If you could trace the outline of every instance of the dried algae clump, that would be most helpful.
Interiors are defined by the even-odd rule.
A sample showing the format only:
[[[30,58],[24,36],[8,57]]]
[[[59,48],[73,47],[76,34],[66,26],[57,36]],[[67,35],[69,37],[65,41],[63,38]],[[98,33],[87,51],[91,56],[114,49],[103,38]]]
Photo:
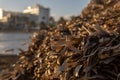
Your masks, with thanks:
[[[91,0],[87,7],[83,10],[80,16],[76,17],[73,19],[65,23],[57,24],[55,28],[51,28],[48,30],[42,30],[34,35],[27,51],[21,52],[20,57],[20,58],[12,69],[14,69],[6,76],[2,76],[3,80],[120,80],[120,30],[119,26],[120,20],[120,5],[119,7],[120,1],[118,0]]]

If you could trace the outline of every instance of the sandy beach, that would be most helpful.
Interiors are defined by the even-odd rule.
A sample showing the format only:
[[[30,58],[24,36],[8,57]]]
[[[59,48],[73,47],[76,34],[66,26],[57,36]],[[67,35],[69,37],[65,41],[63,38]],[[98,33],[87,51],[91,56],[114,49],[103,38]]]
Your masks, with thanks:
[[[0,71],[9,67],[13,65],[11,64],[13,64],[18,60],[18,56],[16,55],[10,54],[12,55],[2,55],[1,53],[0,58]]]

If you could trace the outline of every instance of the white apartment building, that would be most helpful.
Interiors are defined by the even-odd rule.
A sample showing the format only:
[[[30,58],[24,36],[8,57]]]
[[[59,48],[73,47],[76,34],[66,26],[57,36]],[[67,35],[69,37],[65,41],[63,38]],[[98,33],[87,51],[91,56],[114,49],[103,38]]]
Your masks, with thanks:
[[[0,21],[4,22],[8,22],[7,21],[9,15],[13,15],[14,17],[14,15],[21,16],[26,16],[30,19],[28,20],[34,21],[38,24],[41,22],[43,22],[47,24],[49,24],[49,23],[50,9],[48,8],[46,8],[38,4],[35,4],[37,5],[27,7],[27,8],[22,11],[24,12],[16,12],[6,11],[0,8]]]
[[[4,9],[0,8],[0,19],[4,18],[3,17],[3,10]]]
[[[37,5],[27,7],[27,9],[23,10],[23,13],[26,14],[31,14],[36,16],[30,16],[30,19],[35,21],[37,23],[43,22],[47,24],[49,23],[49,18],[50,14],[49,16],[50,12],[49,8],[46,8],[38,4],[35,4]]]

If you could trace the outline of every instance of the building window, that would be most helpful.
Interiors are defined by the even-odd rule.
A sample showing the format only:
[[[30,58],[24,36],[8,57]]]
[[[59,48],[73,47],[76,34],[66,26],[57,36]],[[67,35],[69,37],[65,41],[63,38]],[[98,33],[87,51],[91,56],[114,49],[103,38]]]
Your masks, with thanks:
[[[44,21],[45,17],[45,16],[43,16],[42,18]]]

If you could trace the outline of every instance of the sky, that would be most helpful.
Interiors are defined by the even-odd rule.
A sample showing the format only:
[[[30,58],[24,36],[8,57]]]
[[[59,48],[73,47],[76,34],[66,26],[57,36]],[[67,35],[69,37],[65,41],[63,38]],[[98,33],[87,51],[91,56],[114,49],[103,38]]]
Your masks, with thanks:
[[[17,11],[22,12],[26,7],[36,5],[34,4],[39,4],[45,6],[45,7],[49,7],[50,9],[50,15],[54,17],[56,20],[60,18],[58,17],[64,16],[62,17],[68,18],[73,15],[79,15],[82,10],[87,4],[89,1],[90,0],[0,0],[0,8],[3,8],[4,10]]]

